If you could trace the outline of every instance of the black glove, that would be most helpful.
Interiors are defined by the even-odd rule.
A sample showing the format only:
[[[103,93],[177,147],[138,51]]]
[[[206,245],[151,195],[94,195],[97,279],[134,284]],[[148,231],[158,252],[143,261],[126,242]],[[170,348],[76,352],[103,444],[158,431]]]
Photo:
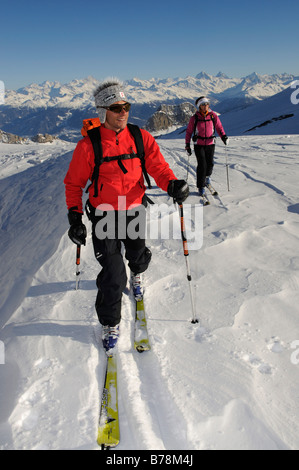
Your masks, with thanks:
[[[68,215],[68,219],[70,224],[70,228],[68,232],[68,235],[72,242],[78,245],[85,245],[86,241],[87,231],[85,226],[82,222],[82,215],[84,215],[80,213],[70,209]]]
[[[185,149],[188,155],[190,156],[192,153],[191,149],[190,144],[186,144]]]
[[[229,140],[230,139],[226,136],[228,135],[225,135],[221,137],[222,140],[225,145],[227,145]]]
[[[175,202],[179,203],[179,204],[185,201],[189,194],[189,187],[186,181],[184,180],[171,180],[168,185],[168,187],[167,191],[169,195],[170,196],[174,198]]]

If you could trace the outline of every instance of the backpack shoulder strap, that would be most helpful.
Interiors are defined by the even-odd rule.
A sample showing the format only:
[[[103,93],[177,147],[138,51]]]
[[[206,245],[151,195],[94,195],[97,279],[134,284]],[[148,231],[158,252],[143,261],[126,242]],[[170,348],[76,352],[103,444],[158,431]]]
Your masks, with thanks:
[[[195,113],[194,118],[194,124],[192,136],[192,141],[195,142],[196,142],[197,138],[197,134],[196,130],[197,131],[198,115],[199,114]]]
[[[143,140],[141,131],[139,127],[139,126],[128,123],[127,125],[130,132],[134,138],[137,150],[137,154],[141,161],[142,169],[148,188],[150,189],[152,188],[149,176],[146,170],[145,165],[145,157]]]
[[[136,144],[137,152],[140,157],[144,157],[144,148],[142,135],[139,126],[129,123],[128,122],[127,126],[130,132],[134,138]]]
[[[87,133],[91,141],[93,147],[94,153],[94,162],[95,164],[92,176],[92,182],[94,182],[94,197],[98,197],[98,188],[99,168],[100,166],[103,161],[103,155],[101,141],[100,127],[95,127],[93,128],[88,130]]]
[[[210,117],[211,115],[211,119],[213,123],[213,137],[215,137],[215,115],[213,111],[212,110]]]

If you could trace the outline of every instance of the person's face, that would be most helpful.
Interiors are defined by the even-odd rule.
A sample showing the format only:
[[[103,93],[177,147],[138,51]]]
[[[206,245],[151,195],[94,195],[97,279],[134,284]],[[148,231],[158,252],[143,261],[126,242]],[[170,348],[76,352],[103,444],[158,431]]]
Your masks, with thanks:
[[[209,103],[205,103],[201,105],[200,106],[200,110],[202,114],[206,114],[208,112],[209,108]]]
[[[116,132],[118,132],[122,130],[126,127],[128,120],[129,114],[129,110],[126,111],[124,107],[123,106],[121,110],[122,111],[118,112],[113,111],[113,106],[116,105],[124,105],[128,102],[123,101],[119,101],[110,106],[111,109],[107,109],[106,111],[106,115],[105,126],[106,128],[114,130]]]

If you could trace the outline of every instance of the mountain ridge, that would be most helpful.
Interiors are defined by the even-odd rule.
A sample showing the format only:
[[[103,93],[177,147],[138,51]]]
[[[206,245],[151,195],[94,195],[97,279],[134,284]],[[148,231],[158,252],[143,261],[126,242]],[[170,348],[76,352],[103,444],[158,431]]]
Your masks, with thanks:
[[[166,103],[173,100],[179,101],[189,99],[193,100],[200,94],[208,94],[217,101],[225,97],[250,95],[257,99],[263,99],[285,89],[295,79],[295,75],[287,74],[259,75],[254,73],[242,78],[229,78],[220,72],[215,76],[202,72],[195,77],[190,76],[184,77],[142,80],[137,78],[123,81],[128,97],[132,103],[144,103],[161,102]],[[21,107],[65,107],[74,108],[90,106],[94,105],[93,91],[100,81],[91,76],[81,79],[75,79],[68,83],[62,84],[57,81],[46,81],[41,84],[33,83],[17,90],[6,90],[4,106]]]
[[[192,107],[196,98],[201,95],[208,95],[211,101],[212,108],[220,114],[224,114],[230,111],[243,109],[283,91],[294,81],[295,76],[287,73],[270,75],[260,75],[254,72],[243,78],[230,78],[219,72],[215,77],[204,72],[200,72],[196,77],[188,76],[184,78],[153,78],[146,80],[135,78],[124,81],[124,85],[128,99],[132,104],[130,115],[130,121],[143,127],[159,108],[162,105],[179,105],[186,102]],[[93,92],[99,81],[92,76],[82,79],[75,79],[66,84],[61,84],[57,81],[46,81],[41,84],[32,84],[14,91],[6,89],[5,103],[0,106],[0,128],[5,132],[16,134],[25,137],[30,137],[37,134],[51,134],[65,140],[74,141],[78,140],[83,119],[97,116],[94,104]]]

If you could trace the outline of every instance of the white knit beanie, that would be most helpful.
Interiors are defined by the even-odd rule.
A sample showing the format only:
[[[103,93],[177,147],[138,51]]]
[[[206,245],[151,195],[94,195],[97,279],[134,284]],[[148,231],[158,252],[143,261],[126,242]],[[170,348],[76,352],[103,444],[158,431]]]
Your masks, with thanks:
[[[106,119],[106,110],[101,107],[108,107],[116,102],[121,101],[127,101],[124,91],[123,83],[119,79],[115,78],[108,78],[99,85],[94,92],[95,104],[101,123],[104,123]]]
[[[198,98],[195,103],[198,109],[199,109],[199,108],[202,104],[209,103],[210,103],[210,100],[206,97],[203,96],[203,97]]]

